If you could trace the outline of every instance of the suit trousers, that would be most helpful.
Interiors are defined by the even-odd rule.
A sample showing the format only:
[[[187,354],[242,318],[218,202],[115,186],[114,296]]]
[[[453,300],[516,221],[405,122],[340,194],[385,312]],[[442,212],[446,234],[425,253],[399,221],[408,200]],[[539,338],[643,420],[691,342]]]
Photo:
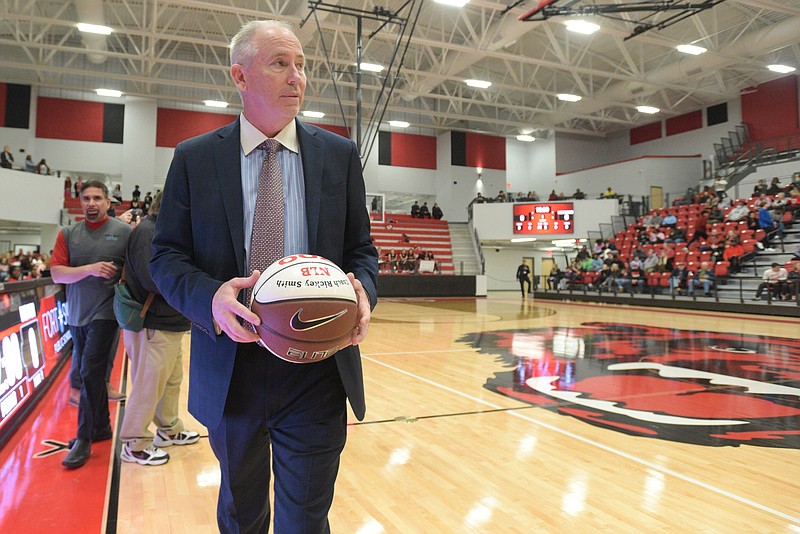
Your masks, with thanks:
[[[168,435],[173,435],[184,430],[183,423],[178,415],[178,403],[183,376],[181,343],[185,332],[174,332],[144,328],[138,332],[125,330],[123,334],[125,347],[130,363],[131,389],[125,404],[125,411],[120,436],[121,441],[128,443],[132,451],[142,451],[152,445],[153,435],[149,428],[151,422]]]
[[[95,432],[103,430],[110,425],[109,411],[105,376],[108,365],[108,359],[113,341],[118,333],[118,326],[116,320],[95,320],[84,326],[70,326],[75,350],[80,357],[81,394],[80,392],[77,438],[91,440]]]
[[[70,372],[69,376],[71,388],[81,390],[81,377],[80,372],[82,355],[73,348]],[[109,383],[118,346],[120,334],[120,330],[118,329],[111,344],[108,359],[105,375],[105,382]]]
[[[256,344],[239,344],[222,421],[216,429],[209,429],[209,442],[220,463],[221,480],[217,511],[218,525],[221,533],[268,533],[271,513],[269,499],[270,476],[274,473],[274,509],[273,532],[277,534],[297,533],[309,534],[330,532],[327,515],[332,503],[340,456],[346,442],[346,397],[334,358],[307,364],[295,364],[280,359]]]

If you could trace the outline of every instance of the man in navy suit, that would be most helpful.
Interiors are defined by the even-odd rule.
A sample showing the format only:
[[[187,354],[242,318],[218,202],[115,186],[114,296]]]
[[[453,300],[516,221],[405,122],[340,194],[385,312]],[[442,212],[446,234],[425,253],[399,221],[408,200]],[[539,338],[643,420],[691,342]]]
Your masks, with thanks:
[[[365,338],[372,309],[376,303],[377,253],[372,243],[359,154],[353,141],[296,121],[306,86],[303,50],[291,27],[273,20],[247,23],[231,41],[231,75],[243,102],[243,112],[233,124],[178,144],[166,181],[150,266],[152,277],[168,302],[192,321],[189,410],[209,431],[210,444],[221,465],[221,482],[216,518],[221,532],[267,532],[272,512],[268,495],[271,476],[274,472],[274,532],[329,532],[327,514],[331,505],[340,456],[346,437],[346,398],[360,421],[365,415],[363,380],[358,344]],[[282,177],[285,215],[284,254],[312,253],[326,257],[346,271],[358,296],[358,322],[351,336],[351,345],[327,360],[301,365],[281,360],[256,343],[258,336],[243,326],[244,321],[258,325],[260,319],[243,304],[245,289],[253,287],[265,265],[248,270],[252,232],[259,177],[265,150],[256,149],[269,137],[281,142],[277,155]]]

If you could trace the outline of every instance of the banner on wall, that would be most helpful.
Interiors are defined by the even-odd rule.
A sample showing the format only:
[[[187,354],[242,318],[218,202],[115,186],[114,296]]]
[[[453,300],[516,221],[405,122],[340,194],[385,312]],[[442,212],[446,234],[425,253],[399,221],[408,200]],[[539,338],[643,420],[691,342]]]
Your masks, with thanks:
[[[12,422],[37,395],[58,367],[59,362],[71,354],[71,335],[67,325],[68,311],[64,290],[59,286],[54,285],[37,288],[51,293],[37,299],[35,290],[3,294],[0,298],[0,313],[2,317],[0,335],[0,439],[7,432]]]

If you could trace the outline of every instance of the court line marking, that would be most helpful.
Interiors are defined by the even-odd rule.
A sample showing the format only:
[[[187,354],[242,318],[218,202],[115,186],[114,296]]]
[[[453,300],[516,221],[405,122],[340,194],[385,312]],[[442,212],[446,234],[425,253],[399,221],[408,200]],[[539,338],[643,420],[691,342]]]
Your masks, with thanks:
[[[519,418],[536,425],[626,459],[662,473],[666,474],[733,500],[796,524],[800,526],[800,517],[796,517],[730,492],[662,466],[656,464],[614,448],[540,421],[515,411],[509,411],[508,415]],[[362,359],[369,361],[428,384],[494,409],[499,409],[503,407],[410,372],[362,354]],[[431,352],[442,352],[440,351],[427,351]]]

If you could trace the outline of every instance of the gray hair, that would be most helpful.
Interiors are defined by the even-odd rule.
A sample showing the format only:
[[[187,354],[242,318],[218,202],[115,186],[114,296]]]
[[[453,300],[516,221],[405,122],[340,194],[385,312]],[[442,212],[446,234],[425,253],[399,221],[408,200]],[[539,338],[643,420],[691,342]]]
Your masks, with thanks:
[[[257,47],[254,41],[257,31],[263,27],[279,27],[295,33],[294,28],[291,23],[275,20],[257,20],[248,22],[244,24],[231,41],[230,48],[230,54],[231,64],[246,64],[257,52]]]

